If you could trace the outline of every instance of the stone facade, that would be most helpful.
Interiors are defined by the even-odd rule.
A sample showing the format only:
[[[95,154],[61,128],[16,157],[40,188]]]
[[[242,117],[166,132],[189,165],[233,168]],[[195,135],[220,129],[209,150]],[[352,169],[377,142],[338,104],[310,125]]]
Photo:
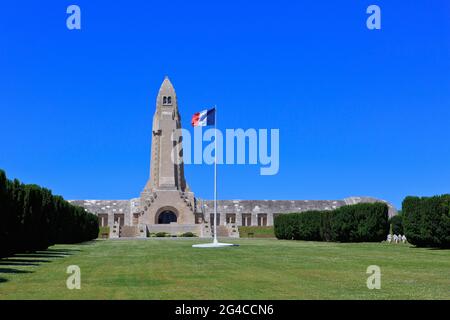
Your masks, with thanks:
[[[185,179],[183,162],[181,157],[182,151],[182,138],[180,134],[181,120],[178,110],[177,96],[170,80],[166,77],[161,86],[156,101],[156,108],[153,120],[150,169],[150,176],[139,198],[128,200],[71,200],[72,203],[81,206],[98,216],[100,226],[110,226],[110,237],[146,237],[148,233],[165,232],[172,234],[181,234],[185,232],[192,232],[205,237],[211,236],[214,208],[213,201],[198,199],[190,189]],[[341,200],[217,200],[217,214],[218,235],[238,236],[237,226],[273,226],[274,217],[278,214],[311,210],[331,210],[344,205],[366,202],[372,202],[385,201],[369,197],[352,197]],[[396,215],[396,209],[389,204],[389,216]]]

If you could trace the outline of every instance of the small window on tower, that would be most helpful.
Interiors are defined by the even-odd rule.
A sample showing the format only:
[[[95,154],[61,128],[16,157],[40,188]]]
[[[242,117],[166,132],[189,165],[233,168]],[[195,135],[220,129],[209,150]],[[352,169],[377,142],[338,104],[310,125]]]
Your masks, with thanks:
[[[164,96],[163,99],[163,105],[172,105],[172,97],[170,96]]]

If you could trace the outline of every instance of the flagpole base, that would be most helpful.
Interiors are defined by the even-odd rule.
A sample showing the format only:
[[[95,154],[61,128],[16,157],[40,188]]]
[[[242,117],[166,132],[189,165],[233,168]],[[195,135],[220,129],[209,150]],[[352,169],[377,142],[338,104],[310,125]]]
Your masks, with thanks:
[[[192,247],[197,248],[218,248],[223,247],[240,246],[236,244],[225,243],[215,242],[211,242],[213,243],[198,244],[192,245]]]

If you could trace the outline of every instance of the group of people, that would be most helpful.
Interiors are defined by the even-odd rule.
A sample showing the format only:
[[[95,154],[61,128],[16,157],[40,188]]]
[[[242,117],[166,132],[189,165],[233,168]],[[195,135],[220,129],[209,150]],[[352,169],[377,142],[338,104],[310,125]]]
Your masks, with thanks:
[[[393,234],[395,235],[389,234],[388,234],[387,238],[387,242],[390,243],[398,243],[403,242],[401,243],[406,243],[407,240],[405,235],[399,235]]]

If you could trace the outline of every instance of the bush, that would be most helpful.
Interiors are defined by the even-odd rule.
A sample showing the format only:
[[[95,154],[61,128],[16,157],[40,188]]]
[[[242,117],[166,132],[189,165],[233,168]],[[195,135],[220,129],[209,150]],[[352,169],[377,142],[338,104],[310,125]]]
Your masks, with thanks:
[[[17,179],[13,181],[8,180],[4,171],[0,170],[0,217],[1,221],[0,228],[0,256],[5,256],[20,252],[43,250],[56,243],[75,243],[95,239],[99,234],[97,217],[80,207],[72,205],[61,197],[52,195],[50,190],[34,185],[21,184]]]
[[[301,213],[293,213],[280,215],[275,218],[275,234],[278,239],[321,241],[360,242],[364,241],[369,242],[383,241],[389,230],[388,217],[388,206],[384,203],[363,203],[354,205],[344,206],[332,211],[309,211]]]
[[[450,194],[445,195],[430,197],[406,197],[402,203],[403,221],[404,231],[409,243],[413,244],[420,247],[433,247],[450,248]]]
[[[179,236],[182,237],[196,237],[196,235],[194,233],[190,232],[187,232],[183,233]]]
[[[155,237],[165,237],[169,235],[165,232],[157,232],[156,234],[155,232]]]

